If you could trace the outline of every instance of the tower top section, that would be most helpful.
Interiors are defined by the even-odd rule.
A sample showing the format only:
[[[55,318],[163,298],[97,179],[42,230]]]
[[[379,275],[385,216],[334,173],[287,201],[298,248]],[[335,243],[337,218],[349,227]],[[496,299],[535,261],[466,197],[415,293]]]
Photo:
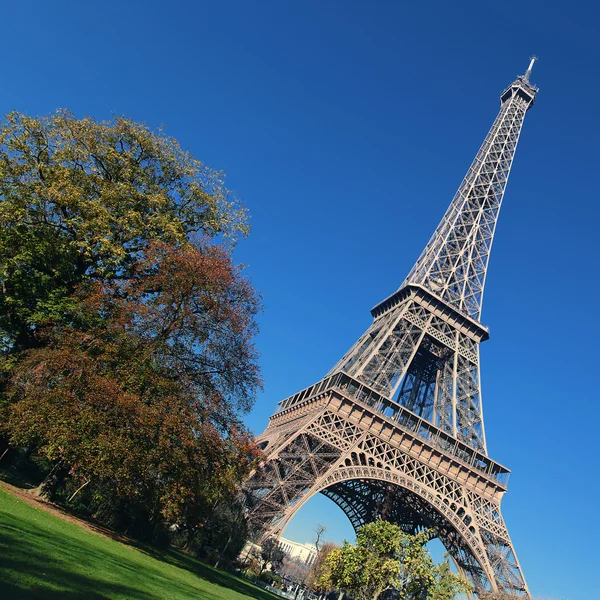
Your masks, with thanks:
[[[499,212],[525,115],[534,102],[538,88],[530,82],[531,71],[537,59],[533,56],[525,73],[519,76],[501,95],[501,107],[498,115],[443,218],[426,247],[400,288],[411,284],[423,287],[452,308],[479,322],[489,257]]]
[[[530,82],[530,78],[533,66],[538,59],[536,56],[532,56],[528,67],[525,73],[517,78],[501,95],[501,103],[503,104],[516,95],[520,96],[528,102],[528,109],[532,106],[535,100],[535,97],[539,89]]]

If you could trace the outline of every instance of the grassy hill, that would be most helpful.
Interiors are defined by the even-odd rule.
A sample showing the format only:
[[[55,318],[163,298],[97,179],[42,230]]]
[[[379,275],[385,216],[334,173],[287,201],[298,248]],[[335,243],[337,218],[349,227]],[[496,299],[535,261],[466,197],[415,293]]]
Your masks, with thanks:
[[[244,580],[227,573],[213,569],[189,556],[175,551],[142,550],[119,542],[92,530],[74,519],[62,517],[57,511],[49,512],[28,502],[22,494],[16,495],[0,483],[0,597],[8,599],[52,599],[71,600],[77,598],[96,600],[104,599],[235,600],[274,600],[276,597]]]

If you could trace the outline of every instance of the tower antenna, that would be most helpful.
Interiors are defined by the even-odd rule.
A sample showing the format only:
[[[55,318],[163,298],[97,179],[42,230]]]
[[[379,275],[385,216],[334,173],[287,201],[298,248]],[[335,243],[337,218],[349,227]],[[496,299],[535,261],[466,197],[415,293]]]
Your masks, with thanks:
[[[534,56],[530,57],[530,62],[528,67],[524,75],[524,79],[528,82],[530,77],[533,66],[536,61],[539,60],[537,56]]]

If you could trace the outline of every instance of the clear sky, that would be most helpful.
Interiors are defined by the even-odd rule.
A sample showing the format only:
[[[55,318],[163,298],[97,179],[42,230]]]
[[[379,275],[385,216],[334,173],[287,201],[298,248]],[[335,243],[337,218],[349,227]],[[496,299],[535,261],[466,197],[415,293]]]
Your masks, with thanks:
[[[397,288],[436,226],[498,111],[500,91],[526,69],[531,53],[539,56],[532,79],[540,88],[536,104],[528,114],[501,214],[490,265],[482,319],[492,332],[482,349],[483,400],[490,456],[514,470],[502,509],[533,594],[553,599],[588,600],[598,597],[598,408],[599,262],[598,148],[600,91],[597,4],[590,2],[352,2],[348,1],[78,2],[4,2],[0,16],[1,114],[14,109],[38,116],[64,107],[102,119],[121,113],[154,127],[163,126],[199,159],[227,173],[228,183],[251,210],[253,232],[235,251],[264,299],[259,346],[266,388],[246,422],[258,434],[279,400],[320,379],[369,324],[369,309]],[[307,503],[285,533],[296,540],[309,542],[314,522],[327,523],[331,540],[353,537],[343,513],[324,497]]]

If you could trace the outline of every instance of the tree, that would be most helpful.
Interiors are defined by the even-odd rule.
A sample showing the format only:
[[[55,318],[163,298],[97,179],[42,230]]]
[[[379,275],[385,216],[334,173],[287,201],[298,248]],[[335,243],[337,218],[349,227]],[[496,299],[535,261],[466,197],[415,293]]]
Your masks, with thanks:
[[[188,258],[191,251],[195,260],[185,261],[180,272],[163,263],[158,278],[169,278],[172,284],[154,300],[139,297],[133,284],[123,300],[101,290],[89,292],[82,306],[84,322],[91,322],[99,311],[103,319],[83,331],[75,328],[58,329],[49,345],[29,351],[14,369],[8,393],[10,404],[6,425],[12,444],[36,447],[39,454],[64,467],[74,481],[92,481],[92,487],[101,488],[102,496],[132,501],[154,521],[160,513],[167,521],[187,527],[191,539],[217,505],[235,493],[237,483],[248,473],[256,453],[227,400],[227,380],[218,375],[219,360],[226,359],[226,332],[229,325],[236,330],[242,326],[236,320],[237,313],[217,304],[211,308],[196,295],[192,297],[201,325],[182,297],[176,306],[171,296],[178,291],[183,269],[197,282],[202,278],[204,259],[196,255],[196,250],[187,250],[183,257],[178,251],[177,259]],[[179,319],[184,325],[191,351],[175,327],[172,336],[164,333]],[[218,319],[219,334],[213,342],[210,319],[213,309]],[[233,362],[223,368],[227,379],[235,368]],[[150,277],[153,290],[162,285]],[[204,368],[214,372],[204,377]],[[240,352],[231,342],[231,351]]]
[[[117,117],[111,122],[97,122],[90,118],[77,119],[66,110],[49,117],[37,119],[11,112],[0,130],[0,303],[0,338],[4,352],[16,352],[39,345],[39,328],[49,321],[63,320],[71,309],[74,290],[83,281],[126,281],[135,275],[140,256],[149,245],[157,240],[174,245],[190,242],[194,236],[236,235],[247,231],[245,212],[237,206],[223,186],[222,175],[208,168],[182,150],[176,142],[128,119]]]
[[[176,142],[123,118],[101,124],[62,112],[50,118],[34,119],[12,113],[0,131],[0,434],[13,445],[47,458],[52,467],[46,488],[67,502],[85,501],[85,508],[109,524],[178,525],[192,540],[218,506],[235,496],[239,482],[248,474],[258,453],[239,419],[250,407],[261,382],[253,343],[259,299],[231,257],[231,246],[217,243],[246,230],[244,213],[230,198],[218,175],[181,150]]]
[[[274,537],[266,538],[261,545],[261,557],[262,561],[259,576],[270,563],[272,569],[276,571],[283,563],[285,556],[285,554],[279,546],[278,542]]]
[[[322,569],[325,555],[322,551],[327,542],[324,542],[324,536],[327,529],[327,527],[319,522],[314,529],[315,534],[314,543],[316,550],[316,558],[308,574],[307,582],[308,581],[306,597],[309,597],[318,579],[320,572]]]
[[[324,539],[324,535],[327,531],[327,527],[319,522],[314,529],[315,534],[314,543],[316,549],[318,553],[322,543]]]
[[[320,583],[322,578],[326,571],[326,561],[331,552],[340,548],[335,542],[326,541],[321,543],[318,550],[316,559],[310,568],[308,579],[310,583],[310,589],[315,588],[320,591],[326,591]]]
[[[214,567],[218,568],[221,562],[225,558],[234,559],[238,557],[248,536],[248,532],[243,495],[241,494],[234,498],[229,498],[215,509],[211,516],[211,521],[205,525],[205,532],[209,534],[212,544],[219,549],[219,554]]]
[[[431,539],[431,532],[421,532],[413,536],[405,533],[396,525],[382,520],[377,520],[358,529],[356,546],[345,542],[342,548],[332,550],[325,561],[324,572],[319,583],[326,589],[340,589],[360,600],[376,600],[384,590],[392,588],[398,589],[403,600],[452,600],[459,593],[471,589],[461,577],[451,574],[447,560],[441,565],[434,565],[424,545]]]
[[[298,585],[304,585],[312,568],[306,562],[298,558],[291,558],[286,555],[283,560],[282,564],[278,571],[282,576]]]

